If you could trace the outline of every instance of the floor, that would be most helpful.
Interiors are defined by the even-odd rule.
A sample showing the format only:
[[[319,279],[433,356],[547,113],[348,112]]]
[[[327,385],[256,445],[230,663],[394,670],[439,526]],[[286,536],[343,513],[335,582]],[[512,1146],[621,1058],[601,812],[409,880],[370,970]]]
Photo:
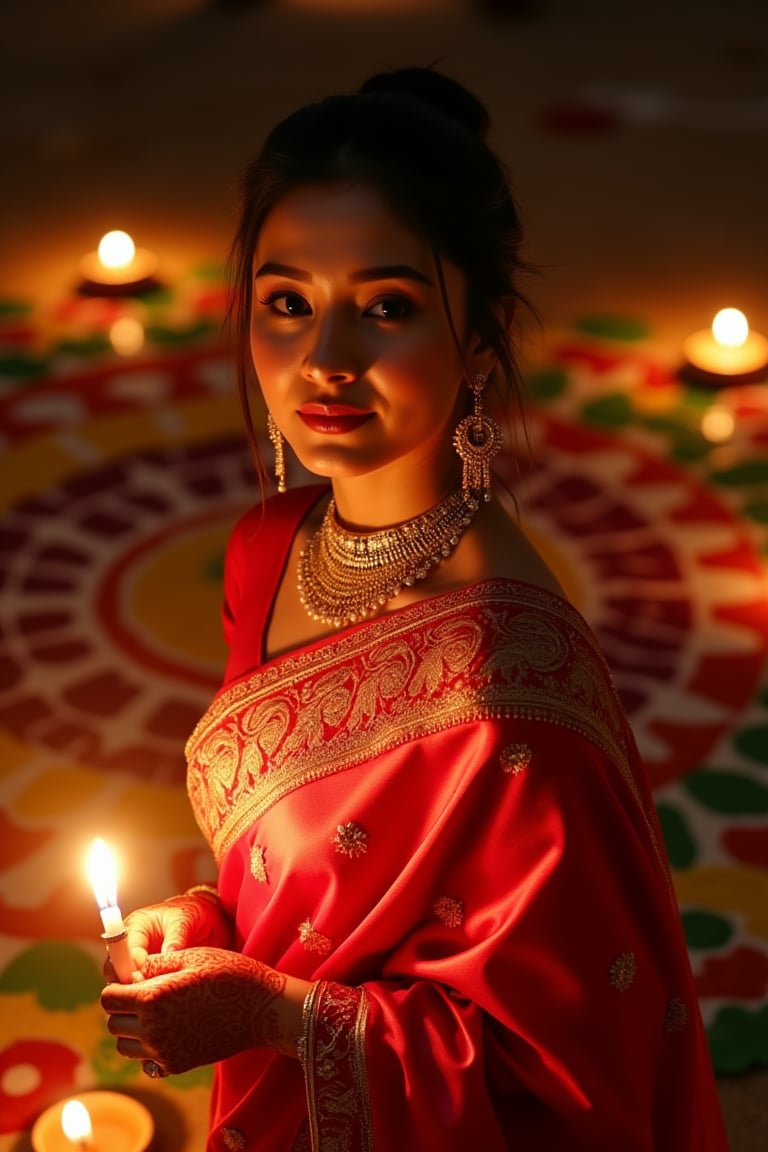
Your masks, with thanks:
[[[93,0],[6,0],[0,13],[0,146],[6,161],[0,186],[0,294],[47,303],[75,284],[78,260],[109,228],[123,228],[160,255],[162,275],[170,277],[201,261],[223,261],[233,227],[235,178],[274,120],[301,102],[355,85],[372,71],[407,63],[436,63],[479,92],[493,114],[495,144],[509,165],[526,218],[529,258],[542,270],[529,289],[547,327],[566,323],[576,314],[620,311],[645,318],[670,356],[677,356],[683,338],[727,304],[742,308],[756,328],[768,332],[768,215],[764,203],[768,184],[768,10],[763,0],[651,0],[632,8],[603,0],[536,0],[507,4],[462,0],[207,0],[134,0],[127,6]],[[768,1147],[768,1072],[720,1081],[721,1098],[734,1152]]]
[[[768,215],[764,210],[766,168],[768,14],[761,0],[650,1],[620,15],[611,0],[509,0],[512,17],[487,16],[479,0],[134,0],[130,5],[104,5],[98,0],[8,0],[0,15],[3,96],[0,138],[8,163],[0,183],[0,291],[55,293],[75,273],[76,258],[112,226],[125,228],[161,255],[169,275],[197,256],[220,258],[226,251],[233,223],[233,182],[274,119],[305,100],[354,85],[372,71],[404,62],[436,62],[482,94],[494,118],[496,144],[510,168],[527,221],[530,257],[543,271],[533,291],[546,323],[614,304],[619,289],[624,309],[650,318],[664,337],[676,342],[729,301],[767,328],[764,254],[768,247]]]

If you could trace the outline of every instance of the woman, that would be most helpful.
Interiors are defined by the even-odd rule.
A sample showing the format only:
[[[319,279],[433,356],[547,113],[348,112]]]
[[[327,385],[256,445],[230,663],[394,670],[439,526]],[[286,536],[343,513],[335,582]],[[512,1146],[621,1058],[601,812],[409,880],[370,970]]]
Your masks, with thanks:
[[[652,800],[629,728],[592,635],[491,489],[490,465],[501,435],[485,404],[488,378],[516,398],[510,331],[518,302],[520,227],[501,164],[485,143],[486,111],[462,86],[432,71],[412,69],[374,77],[359,92],[302,109],[277,126],[245,178],[234,265],[241,390],[252,437],[248,400],[258,386],[267,407],[280,489],[285,489],[285,443],[324,484],[281,492],[245,516],[233,531],[226,560],[224,624],[230,651],[224,686],[188,743],[190,798],[218,865],[218,881],[129,916],[129,938],[139,974],[133,986],[108,985],[102,999],[119,1051],[157,1076],[216,1062],[208,1149],[444,1151],[542,1148],[568,1152],[723,1150],[725,1141],[696,997]]]

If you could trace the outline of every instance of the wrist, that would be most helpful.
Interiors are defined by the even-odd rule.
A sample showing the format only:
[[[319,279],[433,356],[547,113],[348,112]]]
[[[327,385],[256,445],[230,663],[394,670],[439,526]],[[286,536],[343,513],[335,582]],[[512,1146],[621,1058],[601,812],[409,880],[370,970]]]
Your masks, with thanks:
[[[312,986],[309,982],[277,971],[266,965],[254,960],[255,985],[250,1019],[252,1042],[255,1047],[270,1047],[295,1059],[299,1057],[299,1043],[303,1030],[303,1011],[307,995]]]
[[[209,901],[218,907],[222,907],[222,902],[221,897],[215,885],[206,883],[202,883],[191,886],[182,894],[185,896],[199,896]]]

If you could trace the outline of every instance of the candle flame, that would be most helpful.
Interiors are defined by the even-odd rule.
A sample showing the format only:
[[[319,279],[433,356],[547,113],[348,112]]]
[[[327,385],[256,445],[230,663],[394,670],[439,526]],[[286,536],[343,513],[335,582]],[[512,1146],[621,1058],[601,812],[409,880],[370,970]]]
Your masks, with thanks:
[[[102,838],[97,838],[93,843],[87,861],[87,872],[98,906],[102,909],[117,906],[117,868],[114,856]]]
[[[90,1115],[85,1105],[79,1100],[73,1099],[66,1102],[62,1111],[61,1122],[64,1135],[70,1142],[83,1144],[92,1138],[92,1125]]]
[[[712,333],[715,341],[722,346],[729,347],[741,347],[746,341],[749,334],[749,327],[747,319],[743,312],[735,308],[726,308],[719,311],[715,316],[712,323]]]
[[[113,230],[103,236],[97,248],[98,257],[102,264],[109,268],[116,269],[125,267],[132,261],[135,255],[135,246],[130,234],[120,230]]]

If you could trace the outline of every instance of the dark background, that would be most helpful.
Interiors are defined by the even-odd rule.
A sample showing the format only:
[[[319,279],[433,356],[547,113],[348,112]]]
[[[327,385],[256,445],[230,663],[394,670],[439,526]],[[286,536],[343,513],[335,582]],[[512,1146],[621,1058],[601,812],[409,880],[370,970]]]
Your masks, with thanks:
[[[768,7],[763,0],[647,0],[641,6],[608,0],[378,0],[117,0],[3,0],[0,14],[3,173],[0,179],[0,293],[47,299],[70,289],[79,258],[110,228],[121,227],[158,254],[169,277],[199,260],[223,260],[232,233],[235,178],[274,121],[300,103],[354,85],[379,68],[432,61],[478,91],[493,115],[495,143],[510,168],[528,226],[528,256],[546,271],[532,289],[548,326],[587,311],[619,310],[644,317],[672,348],[726,304],[741,307],[757,329],[768,330]]]
[[[720,306],[740,306],[757,329],[768,333],[768,10],[767,0],[646,0],[639,5],[606,0],[280,0],[228,3],[205,0],[0,0],[0,294],[48,306],[72,292],[79,259],[110,228],[123,228],[160,257],[161,276],[169,280],[204,261],[223,263],[233,228],[235,179],[274,121],[302,102],[355,86],[373,70],[434,62],[478,92],[493,114],[495,146],[509,165],[528,227],[527,257],[543,269],[530,291],[548,329],[587,313],[616,312],[648,320],[662,354],[674,361],[688,332],[706,326]],[[767,1147],[766,1073],[721,1082],[722,1097],[736,1152]]]

